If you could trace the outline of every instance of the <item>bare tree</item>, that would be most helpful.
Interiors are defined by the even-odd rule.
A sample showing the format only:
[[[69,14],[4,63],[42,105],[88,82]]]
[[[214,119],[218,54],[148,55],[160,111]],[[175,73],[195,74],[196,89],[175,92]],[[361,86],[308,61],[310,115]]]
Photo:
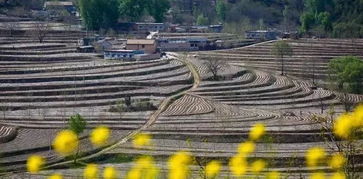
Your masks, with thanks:
[[[218,75],[220,71],[224,69],[227,65],[227,64],[224,60],[217,58],[209,58],[205,60],[203,64],[207,67],[208,72],[212,73],[213,77],[214,80],[218,80]]]
[[[40,43],[43,43],[44,39],[48,34],[50,30],[50,27],[49,23],[45,22],[39,22],[35,23],[33,31],[34,33],[33,35],[38,39]]]

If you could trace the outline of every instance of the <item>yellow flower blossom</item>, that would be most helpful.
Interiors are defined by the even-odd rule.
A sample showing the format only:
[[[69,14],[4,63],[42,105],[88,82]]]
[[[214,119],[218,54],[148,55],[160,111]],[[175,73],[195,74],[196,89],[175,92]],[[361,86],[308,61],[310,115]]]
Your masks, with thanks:
[[[105,168],[103,174],[103,178],[106,179],[116,179],[117,177],[117,172],[115,168],[110,166],[109,166]]]
[[[350,114],[342,114],[334,121],[333,130],[333,131],[335,135],[344,139],[348,139],[350,138],[354,125],[353,127],[353,122],[354,120],[352,115]]]
[[[110,131],[108,127],[104,126],[99,126],[92,131],[90,135],[90,141],[91,141],[93,145],[98,146],[102,146],[106,144],[107,144],[108,141],[110,136]]]
[[[33,173],[31,174],[35,174],[38,173],[43,165],[44,165],[45,161],[43,157],[38,155],[34,155],[30,156],[27,160],[27,168],[28,172]]]
[[[142,170],[135,168],[131,169],[128,173],[127,172],[126,179],[141,179],[142,177]]]
[[[159,174],[159,169],[157,168],[153,158],[149,156],[142,156],[135,161],[134,165],[131,169],[127,174],[126,178],[129,179],[157,179]]]
[[[63,176],[61,174],[57,173],[53,174],[46,179],[63,179]]]
[[[340,168],[344,167],[345,163],[346,163],[346,159],[343,154],[339,153],[335,153],[337,154],[333,154],[329,162],[329,166],[334,169],[342,169]]]
[[[266,176],[266,179],[280,179],[281,178],[281,174],[279,172],[275,171],[270,171],[272,172],[268,172]]]
[[[336,172],[332,174],[331,179],[346,179],[346,175],[342,172]]]
[[[320,172],[315,172],[317,173],[313,173],[310,175],[310,179],[325,179],[325,174]]]
[[[83,173],[84,179],[97,179],[98,177],[98,166],[95,164],[87,164],[87,165],[84,170]]]
[[[356,107],[354,111],[353,110],[354,121],[353,123],[354,127],[359,128],[363,127],[363,104],[361,104],[357,107]]]
[[[182,152],[178,152],[170,157],[168,161],[169,175],[169,179],[187,179],[189,176],[190,171],[189,170],[189,166],[192,162],[192,158],[190,154],[187,152],[186,152],[180,151]]]
[[[141,133],[139,134],[137,134],[134,138],[132,142],[133,142],[133,146],[136,148],[140,148],[145,146],[149,146],[151,143],[151,136],[149,134]]]
[[[238,148],[238,152],[239,154],[248,155],[253,152],[255,151],[255,144],[253,142],[249,141],[239,144]]]
[[[233,175],[238,176],[242,176],[246,173],[248,164],[246,160],[245,155],[239,154],[237,154],[230,159],[229,164],[230,171],[231,171]]]
[[[219,173],[221,169],[221,163],[218,161],[214,160],[210,162],[206,165],[205,171],[205,175],[206,173],[207,178],[212,178],[216,177]]]
[[[256,173],[260,173],[266,166],[266,162],[263,160],[258,160],[254,161],[251,165],[251,168],[252,172]]]
[[[256,141],[257,140],[261,138],[265,133],[265,125],[261,123],[258,123],[254,125],[251,129],[249,133],[249,139],[252,140]]]
[[[308,149],[308,151],[306,153],[306,157],[305,155],[307,166],[311,167],[315,167],[325,159],[326,154],[324,149],[319,147],[315,147]]]
[[[79,143],[78,138],[78,137],[73,131],[69,130],[63,130],[58,133],[53,142],[53,146],[55,151],[62,155],[68,155],[74,152],[77,148]]]

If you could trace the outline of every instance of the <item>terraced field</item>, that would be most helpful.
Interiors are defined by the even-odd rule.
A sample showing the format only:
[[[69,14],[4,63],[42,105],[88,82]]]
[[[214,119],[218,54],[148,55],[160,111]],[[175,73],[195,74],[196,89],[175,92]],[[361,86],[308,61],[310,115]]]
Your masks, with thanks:
[[[284,57],[285,61],[285,68],[287,75],[291,75],[310,80],[314,79],[326,79],[328,75],[327,70],[327,64],[332,58],[340,56],[351,55],[363,57],[363,39],[301,39],[299,40],[288,40],[293,50],[293,56],[289,57]],[[242,48],[231,49],[209,52],[199,52],[201,58],[219,58],[227,60],[231,63],[235,63],[264,70],[275,72],[279,72],[281,68],[280,59],[277,59],[271,52],[274,41],[271,41],[250,46],[248,48],[240,47]]]
[[[113,131],[114,141],[143,125],[152,111],[118,112],[109,112],[110,108],[127,96],[134,100],[148,100],[156,106],[165,98],[191,87],[192,81],[190,72],[185,65],[177,60],[159,60],[122,63],[118,61],[107,61],[92,54],[75,53],[77,39],[81,36],[74,34],[65,36],[52,36],[46,39],[44,43],[38,43],[29,37],[3,38],[0,44],[0,108],[3,115],[0,120],[0,139],[2,147],[0,147],[2,169],[8,169],[21,168],[28,156],[33,153],[43,154],[48,157],[50,161],[58,159],[50,149],[51,140],[59,129],[66,128],[69,116],[79,113],[87,118],[88,128],[103,124],[111,127]],[[89,150],[91,148],[86,141],[82,148]]]
[[[71,50],[75,42],[70,39],[61,43],[50,40],[42,45],[32,42],[18,44],[10,40],[0,46],[0,106],[4,113],[0,119],[0,124],[17,132],[17,136],[0,147],[0,164],[7,169],[21,169],[27,156],[35,153],[44,155],[52,162],[62,161],[49,147],[51,140],[57,131],[66,127],[68,117],[76,113],[82,114],[88,121],[88,128],[103,124],[112,128],[112,147],[97,153],[97,160],[104,166],[111,163],[124,172],[131,167],[130,162],[116,163],[115,158],[126,155],[131,157],[143,154],[155,156],[162,171],[166,171],[165,158],[179,150],[191,151],[198,159],[205,160],[217,159],[227,164],[230,157],[234,155],[238,144],[246,140],[249,128],[257,122],[266,124],[268,136],[257,145],[257,152],[250,158],[262,158],[267,160],[271,169],[289,173],[291,178],[304,176],[311,170],[304,167],[304,156],[306,149],[315,146],[322,146],[330,153],[337,149],[323,139],[330,134],[321,130],[322,126],[311,118],[316,114],[326,113],[332,106],[335,112],[340,113],[344,110],[340,93],[321,88],[316,88],[310,81],[301,78],[311,78],[312,73],[305,72],[305,64],[316,63],[314,75],[322,81],[326,76],[326,65],[333,57],[345,55],[355,55],[362,56],[363,40],[354,40],[354,46],[350,40],[329,39],[316,41],[305,39],[291,42],[296,55],[286,60],[287,77],[279,75],[279,61],[269,54],[273,41],[241,48],[220,51],[198,52],[198,58],[169,53],[168,58],[151,61],[128,62],[106,61],[93,54],[78,54]],[[112,113],[107,110],[128,95],[133,99],[147,99],[160,108],[155,111],[141,111],[117,113]],[[220,73],[224,80],[211,80],[212,75],[204,64],[203,59],[214,57],[226,60],[228,64]],[[141,129],[153,136],[153,145],[135,150],[128,139]],[[63,172],[68,177],[81,175],[82,170],[65,168],[51,170]],[[363,102],[363,96],[350,94],[348,98],[352,103]],[[92,148],[86,140],[82,140],[82,149],[93,154]],[[358,168],[363,168],[363,153],[356,155]],[[39,178],[40,176],[21,173],[13,176]],[[223,176],[228,176],[228,168],[226,164],[222,171]],[[199,166],[194,166],[195,176]],[[0,125],[0,141],[3,129]],[[46,175],[51,171],[46,171],[41,175]],[[327,166],[321,169],[328,170]]]

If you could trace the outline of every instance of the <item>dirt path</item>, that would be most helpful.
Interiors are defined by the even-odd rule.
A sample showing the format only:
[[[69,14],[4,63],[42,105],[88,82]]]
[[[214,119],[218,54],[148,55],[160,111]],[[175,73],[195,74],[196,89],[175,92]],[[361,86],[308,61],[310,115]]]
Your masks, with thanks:
[[[97,152],[84,157],[78,159],[77,161],[86,161],[100,156],[105,153],[114,149],[125,143],[131,139],[137,134],[151,126],[158,118],[163,111],[165,111],[174,100],[184,95],[190,91],[197,88],[199,86],[200,82],[200,76],[196,69],[196,68],[191,62],[187,60],[189,56],[184,56],[179,54],[173,53],[168,53],[168,57],[172,57],[181,62],[187,66],[191,72],[193,77],[193,86],[189,89],[169,97],[163,100],[158,109],[150,116],[148,121],[141,127],[140,128],[129,133],[126,136],[122,138],[117,142]],[[73,163],[73,159],[69,161],[61,162],[49,165],[44,169],[49,169],[55,167],[69,164]]]

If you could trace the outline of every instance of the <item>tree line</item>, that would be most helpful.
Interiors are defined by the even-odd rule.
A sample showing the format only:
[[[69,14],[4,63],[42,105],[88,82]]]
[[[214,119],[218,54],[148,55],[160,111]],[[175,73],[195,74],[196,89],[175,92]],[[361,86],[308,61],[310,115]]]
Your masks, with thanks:
[[[192,22],[200,25],[222,23],[225,25],[227,32],[235,33],[245,30],[251,30],[271,28],[275,28],[290,31],[298,31],[302,34],[329,37],[363,37],[363,5],[363,1],[359,0],[268,0],[241,0],[227,1],[223,0],[209,1],[194,1],[191,11],[186,10],[181,7],[182,5],[182,0],[171,0],[173,5],[173,22],[178,23],[189,22],[192,17]]]
[[[155,22],[161,22],[165,19],[165,15],[170,8],[169,0],[79,0],[78,5],[84,24],[88,29],[92,30],[96,30],[114,28],[118,21],[121,20],[127,22],[135,22],[141,20],[142,16],[148,15],[153,18]]]

